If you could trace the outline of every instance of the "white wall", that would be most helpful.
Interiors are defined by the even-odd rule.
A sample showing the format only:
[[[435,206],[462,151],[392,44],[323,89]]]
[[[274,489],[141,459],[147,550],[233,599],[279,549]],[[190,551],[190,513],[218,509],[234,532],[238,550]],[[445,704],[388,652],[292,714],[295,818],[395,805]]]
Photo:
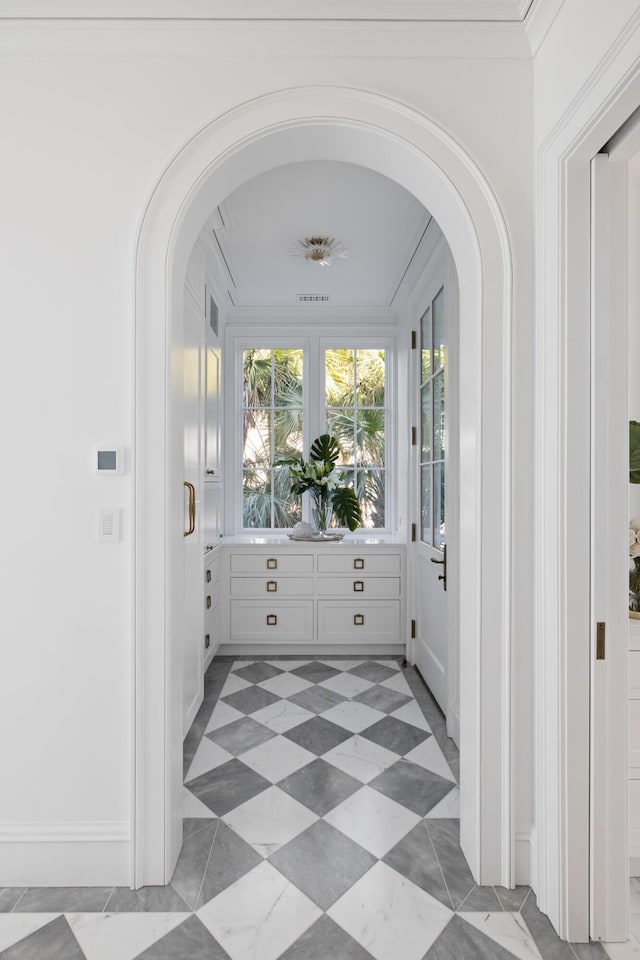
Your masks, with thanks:
[[[112,479],[96,478],[91,459],[96,443],[121,444],[131,457],[134,260],[137,232],[150,192],[175,153],[209,121],[239,103],[269,91],[319,81],[372,90],[411,105],[447,128],[475,158],[503,203],[515,259],[515,516],[523,548],[515,556],[514,633],[517,678],[516,828],[527,836],[532,822],[531,613],[531,542],[532,305],[533,301],[532,70],[526,59],[484,59],[477,45],[430,42],[433,55],[417,56],[415,30],[390,39],[385,25],[358,32],[327,26],[304,48],[305,34],[283,25],[262,34],[253,27],[173,24],[170,31],[154,24],[43,24],[4,26],[0,49],[0,88],[3,99],[3,176],[0,180],[0,229],[4,250],[0,302],[4,321],[0,397],[3,412],[2,647],[0,726],[12,734],[1,741],[0,837],[35,823],[47,837],[63,823],[125,826],[129,819],[132,620],[131,474]],[[112,505],[122,508],[122,542],[100,545],[95,534],[97,508]],[[108,869],[98,856],[92,860],[93,882],[128,882],[121,865]],[[38,883],[37,866],[21,873],[7,861],[0,884]],[[63,867],[49,882],[86,882],[85,874],[64,872]]]

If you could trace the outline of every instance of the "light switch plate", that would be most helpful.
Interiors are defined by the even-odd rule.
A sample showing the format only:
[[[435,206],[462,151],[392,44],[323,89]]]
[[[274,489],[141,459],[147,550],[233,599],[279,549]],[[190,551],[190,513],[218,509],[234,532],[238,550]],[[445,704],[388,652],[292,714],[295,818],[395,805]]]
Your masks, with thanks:
[[[119,510],[116,508],[100,508],[98,516],[98,539],[102,542],[117,542],[120,538],[120,533]]]

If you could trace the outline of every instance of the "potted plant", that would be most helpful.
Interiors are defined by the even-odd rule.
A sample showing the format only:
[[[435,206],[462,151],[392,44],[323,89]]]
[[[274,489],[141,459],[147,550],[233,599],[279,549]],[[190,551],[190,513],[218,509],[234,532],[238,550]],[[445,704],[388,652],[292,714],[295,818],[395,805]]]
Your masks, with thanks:
[[[318,534],[325,535],[334,512],[340,524],[352,531],[358,527],[361,521],[361,509],[355,490],[344,483],[346,473],[335,471],[340,452],[339,440],[328,434],[323,434],[313,441],[310,450],[310,458],[307,462],[300,458],[279,459],[279,463],[288,465],[292,480],[291,489],[297,496],[309,491],[312,504],[312,518]]]

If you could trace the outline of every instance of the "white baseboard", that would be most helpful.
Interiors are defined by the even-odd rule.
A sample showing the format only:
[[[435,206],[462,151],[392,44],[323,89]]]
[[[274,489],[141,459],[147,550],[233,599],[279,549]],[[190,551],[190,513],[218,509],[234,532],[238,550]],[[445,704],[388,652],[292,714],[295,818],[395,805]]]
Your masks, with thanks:
[[[0,822],[0,887],[63,886],[128,886],[130,882],[130,823],[119,822]]]
[[[537,833],[535,825],[528,830],[516,831],[515,842],[515,884],[520,885],[529,885],[535,887],[535,880],[537,873]]]
[[[459,704],[455,701],[450,707],[446,718],[447,732],[448,736],[453,740],[455,744],[459,747],[460,741],[460,719]]]
[[[358,656],[392,656],[405,655],[405,644],[356,644],[280,643],[271,643],[231,642],[221,644],[218,651],[221,656],[228,655],[253,655],[273,656],[286,655],[314,657],[318,655],[339,657],[351,655]]]
[[[183,739],[186,737],[196,716],[204,697],[203,688],[202,685],[193,700],[185,715],[183,723]]]

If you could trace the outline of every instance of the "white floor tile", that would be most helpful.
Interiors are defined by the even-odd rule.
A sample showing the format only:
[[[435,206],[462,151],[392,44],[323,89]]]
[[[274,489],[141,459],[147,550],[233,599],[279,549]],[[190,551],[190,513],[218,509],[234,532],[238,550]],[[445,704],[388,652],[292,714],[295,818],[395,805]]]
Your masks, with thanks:
[[[394,717],[428,732],[432,731],[418,704],[413,700],[390,714]]]
[[[452,917],[452,912],[395,871],[379,862],[328,910],[328,915],[344,929],[378,960],[421,960]]]
[[[402,672],[398,672],[398,673],[382,682],[382,685],[409,696],[413,696],[412,692],[404,675]]]
[[[373,661],[383,666],[399,671],[401,670],[400,664],[395,660],[377,660]]]
[[[356,735],[323,755],[323,759],[366,784],[398,760],[397,754],[363,737]]]
[[[379,858],[383,856],[420,821],[420,817],[399,804],[367,786],[366,785],[324,817],[326,821]]]
[[[282,736],[278,736],[242,754],[242,762],[247,765],[274,784],[316,759],[314,754],[288,739]]]
[[[265,661],[265,662],[278,669],[289,672],[305,665],[310,662],[307,658],[306,660],[281,660]]]
[[[455,778],[449,767],[445,758],[435,738],[431,736],[406,755],[406,759],[455,783]]]
[[[183,787],[183,795],[182,814],[184,818],[208,818],[215,819],[215,814],[193,794],[187,789]]]
[[[252,685],[251,683],[231,672],[228,676],[220,695],[222,698],[233,693],[238,692]]]
[[[236,709],[221,701],[216,704],[205,731],[206,733],[219,728],[238,719],[242,719],[245,715]]]
[[[460,818],[460,792],[458,787],[455,787],[433,808],[426,814],[427,818]]]
[[[342,673],[330,678],[324,681],[319,685],[338,693],[347,698],[353,697],[374,685],[369,681],[363,679],[352,674]]]
[[[279,733],[283,733],[304,722],[313,718],[315,714],[288,700],[280,700],[252,714],[253,719]]]
[[[90,914],[84,913],[66,915],[75,936],[88,960],[131,960],[189,917],[189,913],[141,913]]]
[[[187,783],[203,773],[215,768],[228,761],[233,759],[233,755],[228,752],[204,735],[197,749],[184,782]]]
[[[461,918],[503,947],[520,960],[541,960],[541,955],[523,920],[519,914],[507,912],[466,912],[459,914]]]
[[[321,662],[326,665],[341,671],[348,671],[360,665],[364,662],[362,659],[354,660],[338,660],[322,659]]]
[[[322,911],[281,874],[265,862],[233,884],[198,911],[198,916],[233,960],[275,960],[307,929],[321,916]]]
[[[256,661],[246,660],[239,660],[232,663],[231,671],[234,672],[240,669],[245,668],[252,665]]]
[[[630,880],[630,914],[640,914],[640,878],[636,877],[632,877]]]
[[[3,950],[23,939],[57,918],[60,913],[26,913],[6,914],[2,913],[0,917],[0,950]]]
[[[285,698],[301,691],[312,685],[310,682],[296,675],[289,673],[283,673],[259,683],[258,686],[280,697]]]
[[[386,714],[357,701],[346,701],[331,708],[323,713],[323,718],[337,724],[354,733],[358,733],[385,718]]]
[[[314,813],[278,788],[273,786],[225,815],[222,819],[237,833],[265,858],[269,856],[319,819]]]
[[[640,960],[640,944],[636,941],[632,940],[625,943],[602,943],[611,960]]]

